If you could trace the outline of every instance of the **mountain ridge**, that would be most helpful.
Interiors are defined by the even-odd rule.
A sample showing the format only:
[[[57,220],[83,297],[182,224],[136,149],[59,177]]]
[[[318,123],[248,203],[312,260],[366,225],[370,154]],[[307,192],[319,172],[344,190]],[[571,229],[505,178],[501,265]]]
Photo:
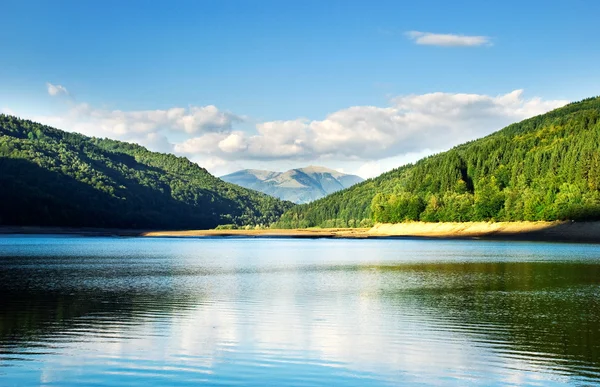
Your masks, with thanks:
[[[241,170],[220,177],[225,181],[262,192],[269,195],[297,203],[306,203],[320,198],[363,181],[359,176],[347,174],[324,167],[311,165],[303,168],[296,168],[282,172],[254,169]]]

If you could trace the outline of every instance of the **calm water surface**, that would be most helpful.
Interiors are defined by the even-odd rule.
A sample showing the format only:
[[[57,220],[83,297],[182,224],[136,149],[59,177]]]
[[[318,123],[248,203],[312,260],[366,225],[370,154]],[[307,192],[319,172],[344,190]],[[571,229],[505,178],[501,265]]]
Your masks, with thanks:
[[[600,385],[600,246],[540,243],[471,241],[246,239],[90,238],[33,236],[0,236],[0,386],[55,385],[239,385],[264,386],[515,385]]]

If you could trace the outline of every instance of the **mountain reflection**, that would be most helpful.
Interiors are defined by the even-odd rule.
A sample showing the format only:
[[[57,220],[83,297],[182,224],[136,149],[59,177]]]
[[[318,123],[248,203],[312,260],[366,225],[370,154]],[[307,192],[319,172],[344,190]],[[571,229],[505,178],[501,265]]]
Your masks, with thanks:
[[[124,259],[112,255],[44,256],[8,256],[0,258],[0,362],[7,366],[20,365],[29,360],[42,364],[39,377],[58,382],[73,378],[76,370],[95,370],[96,376],[116,373],[139,377],[144,370],[167,377],[177,369],[196,381],[239,382],[244,374],[259,384],[270,377],[292,385],[297,376],[321,385],[332,372],[352,386],[359,379],[382,385],[399,381],[437,383],[447,380],[492,380],[496,383],[518,384],[543,380],[588,382],[600,380],[600,264],[589,261],[506,261],[500,262],[387,260],[376,254],[372,261],[354,262],[339,260],[300,262],[293,256],[287,263],[261,255],[261,263],[246,261],[246,249],[231,249],[217,261],[210,248],[187,260],[147,252]],[[342,247],[352,249],[352,241]]]

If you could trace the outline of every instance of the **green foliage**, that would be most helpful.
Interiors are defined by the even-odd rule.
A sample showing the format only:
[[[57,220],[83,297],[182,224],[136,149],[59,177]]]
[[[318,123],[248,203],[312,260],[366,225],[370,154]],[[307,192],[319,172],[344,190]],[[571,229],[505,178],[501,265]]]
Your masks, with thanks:
[[[600,98],[591,98],[509,126],[491,135],[456,147],[447,152],[428,157],[414,164],[406,165],[352,187],[311,203],[295,207],[286,212],[276,225],[280,227],[308,227],[344,223],[351,227],[349,220],[369,218],[376,222],[397,222],[416,220],[432,222],[451,221],[600,220]]]
[[[218,225],[215,229],[216,230],[231,230],[238,229],[238,226],[234,224],[226,224],[222,225]]]
[[[0,225],[73,226],[139,228],[212,228],[220,224],[251,225],[272,223],[293,204],[222,181],[186,158],[153,152],[137,145],[107,139],[91,138],[79,134],[69,133],[7,115],[0,116]]]

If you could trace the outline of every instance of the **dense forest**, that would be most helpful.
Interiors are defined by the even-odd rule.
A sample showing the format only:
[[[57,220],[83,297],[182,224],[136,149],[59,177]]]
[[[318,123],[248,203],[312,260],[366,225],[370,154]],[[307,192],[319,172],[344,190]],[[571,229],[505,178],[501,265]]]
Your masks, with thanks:
[[[294,227],[351,227],[368,226],[375,222],[397,222],[410,221],[443,222],[447,221],[600,220],[600,97],[587,99],[511,125],[486,137],[455,147],[449,151],[428,157],[414,164],[404,166],[314,202],[292,208],[283,215],[277,226],[285,228]]]
[[[186,158],[152,152],[138,145],[106,139],[92,138],[74,133],[70,133],[8,115],[0,115],[0,225],[18,225],[87,227],[150,228],[211,228],[221,224],[246,225],[269,225],[294,204],[222,181]]]

